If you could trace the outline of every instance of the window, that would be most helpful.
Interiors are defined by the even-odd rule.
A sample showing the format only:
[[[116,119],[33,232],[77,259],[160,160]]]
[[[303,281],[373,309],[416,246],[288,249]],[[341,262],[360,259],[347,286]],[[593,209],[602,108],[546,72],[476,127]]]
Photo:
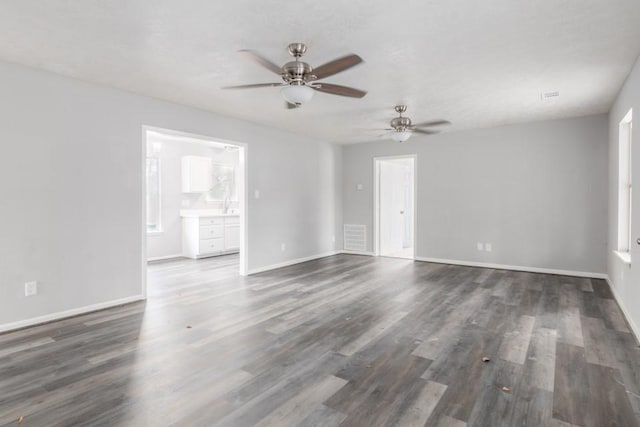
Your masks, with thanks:
[[[630,110],[620,123],[619,128],[619,149],[618,153],[619,161],[618,169],[619,173],[618,182],[618,230],[617,253],[623,261],[630,263],[631,234],[632,186],[632,166],[631,162],[632,142],[632,111]]]
[[[147,205],[146,220],[147,233],[162,232],[161,221],[161,205],[160,182],[160,160],[156,157],[146,157],[146,203]]]
[[[207,195],[207,201],[237,201],[238,199],[236,188],[236,172],[233,165],[223,164],[213,164],[212,166],[213,184]]]

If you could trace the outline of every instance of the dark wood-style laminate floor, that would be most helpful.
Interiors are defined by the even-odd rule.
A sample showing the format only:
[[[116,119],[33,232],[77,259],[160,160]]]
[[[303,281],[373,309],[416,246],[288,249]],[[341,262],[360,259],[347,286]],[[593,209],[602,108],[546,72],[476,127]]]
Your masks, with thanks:
[[[132,304],[0,336],[0,426],[14,426],[22,416],[24,426],[347,426],[637,426],[640,413],[640,352],[606,283],[601,280],[446,265],[394,259],[339,255],[245,278],[237,276],[237,256],[157,263],[149,265],[149,301]]]

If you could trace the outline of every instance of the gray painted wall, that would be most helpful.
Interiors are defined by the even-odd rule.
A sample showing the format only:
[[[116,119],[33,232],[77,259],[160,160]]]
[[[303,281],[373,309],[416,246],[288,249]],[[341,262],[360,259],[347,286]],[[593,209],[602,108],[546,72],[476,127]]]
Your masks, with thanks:
[[[628,111],[633,107],[634,119],[632,142],[632,185],[634,189],[640,188],[640,118],[640,59],[639,59],[621,90],[611,109],[609,117],[609,210],[609,226],[608,275],[613,288],[630,321],[634,324],[636,334],[640,333],[640,287],[640,268],[637,264],[640,260],[640,246],[632,243],[631,250],[631,265],[624,264],[612,251],[617,248],[618,188],[618,136],[619,124]],[[632,202],[632,218],[631,233],[633,243],[640,236],[640,198],[635,190]]]
[[[144,155],[141,126],[146,125],[248,143],[249,196],[257,189],[262,193],[260,199],[248,198],[249,270],[334,250],[333,236],[339,228],[335,222],[339,150],[331,144],[186,107],[99,86],[0,61],[0,201],[0,325],[138,295],[141,291],[142,261],[142,159]],[[40,295],[24,298],[24,282],[38,280]],[[280,243],[286,243],[287,251],[280,251]]]
[[[373,157],[417,153],[417,225],[416,257],[423,257],[597,273],[606,273],[607,223],[607,115],[592,116],[443,134],[429,137],[415,136],[403,145],[386,140],[344,147],[343,223],[365,224],[369,235],[368,250],[372,251],[373,197]],[[492,243],[492,252],[479,252],[476,247],[477,242]],[[363,191],[356,191],[356,184],[364,184]]]

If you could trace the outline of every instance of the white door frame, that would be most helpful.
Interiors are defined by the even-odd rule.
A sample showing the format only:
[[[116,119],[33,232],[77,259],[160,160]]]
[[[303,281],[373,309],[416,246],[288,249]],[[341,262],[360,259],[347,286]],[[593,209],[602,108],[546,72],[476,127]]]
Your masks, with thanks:
[[[412,211],[413,251],[413,259],[416,260],[417,238],[417,204],[418,169],[417,154],[404,154],[406,155],[380,156],[373,158],[373,173],[374,189],[373,193],[374,217],[373,237],[374,249],[374,256],[381,256],[380,249],[380,179],[380,161],[399,159],[413,159],[413,207]]]
[[[141,166],[142,176],[142,195],[146,195],[146,178],[147,136],[147,131],[154,131],[168,135],[172,135],[186,137],[196,139],[200,139],[206,142],[220,143],[237,146],[239,150],[240,184],[238,200],[239,200],[240,218],[240,259],[239,274],[245,277],[248,273],[248,262],[249,258],[248,247],[248,173],[248,144],[240,142],[223,139],[211,136],[195,134],[186,132],[152,126],[142,125],[142,132],[141,144],[142,154],[142,162]],[[147,256],[146,205],[146,197],[142,197],[142,215],[141,219],[142,229],[142,247],[141,260],[142,266],[141,289],[143,298],[147,298]]]

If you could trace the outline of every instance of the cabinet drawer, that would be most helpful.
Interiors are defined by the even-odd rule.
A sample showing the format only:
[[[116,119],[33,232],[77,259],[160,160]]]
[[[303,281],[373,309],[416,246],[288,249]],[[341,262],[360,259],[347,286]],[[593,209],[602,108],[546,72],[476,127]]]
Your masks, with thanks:
[[[228,225],[235,224],[239,224],[240,222],[238,215],[233,217],[226,217],[225,220],[225,224]]]
[[[220,252],[224,250],[224,239],[220,238],[214,239],[207,239],[199,241],[199,253],[202,254],[217,252]]]
[[[201,217],[199,221],[200,226],[217,225],[223,225],[224,223],[224,218],[220,217]]]
[[[224,226],[220,225],[210,225],[206,226],[201,226],[199,230],[199,238],[200,240],[216,238],[222,238],[224,235]]]

